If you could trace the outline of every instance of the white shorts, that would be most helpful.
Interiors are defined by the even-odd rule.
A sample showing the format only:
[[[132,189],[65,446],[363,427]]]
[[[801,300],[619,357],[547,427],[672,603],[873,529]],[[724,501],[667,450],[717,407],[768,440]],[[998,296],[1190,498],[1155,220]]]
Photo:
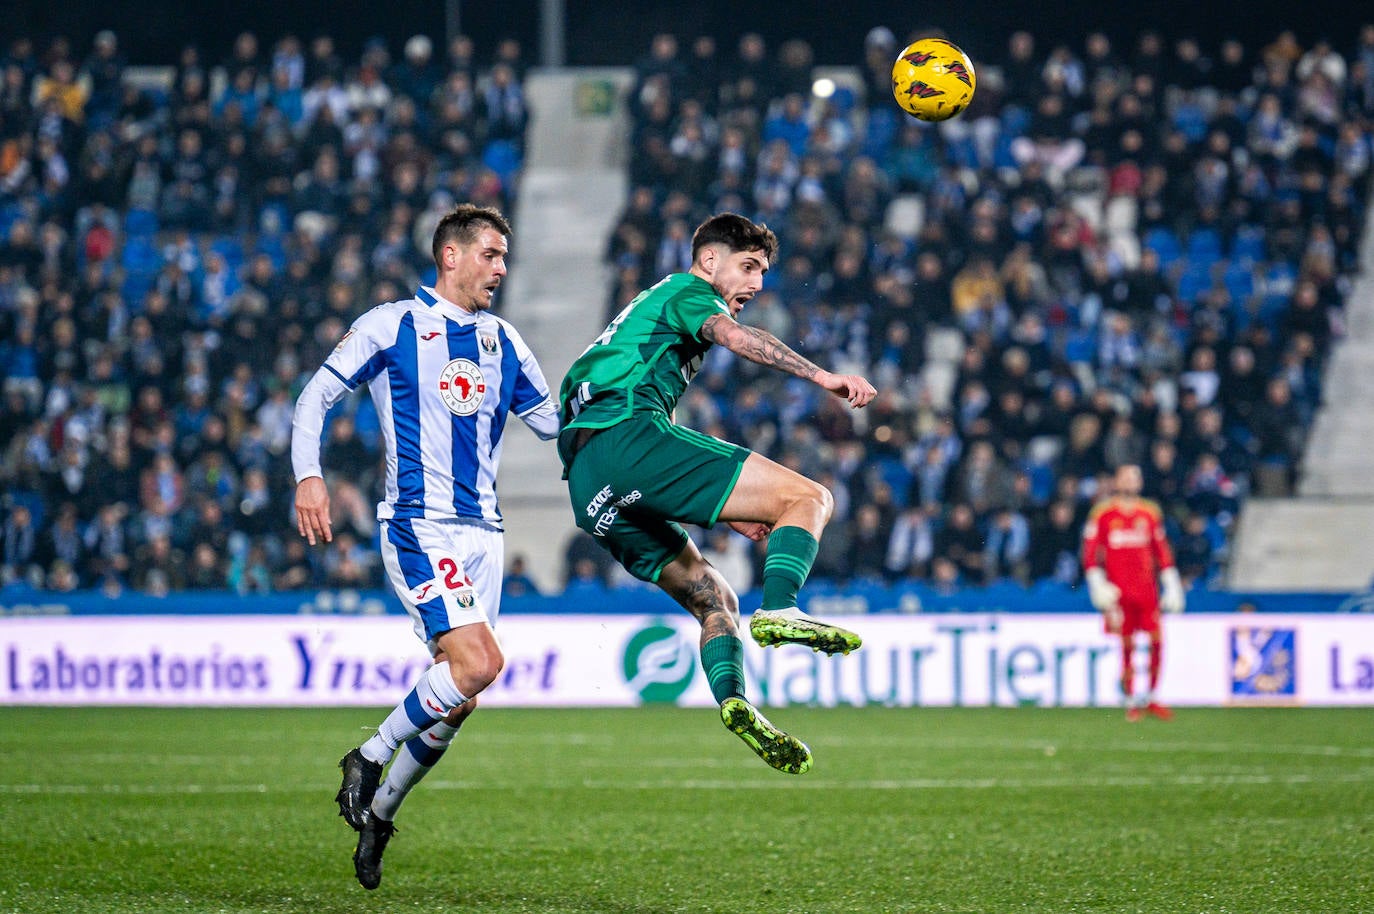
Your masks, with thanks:
[[[503,533],[489,528],[456,520],[392,518],[381,522],[381,555],[391,585],[412,618],[416,635],[435,653],[437,636],[452,629],[484,622],[494,626],[499,612],[504,558]]]

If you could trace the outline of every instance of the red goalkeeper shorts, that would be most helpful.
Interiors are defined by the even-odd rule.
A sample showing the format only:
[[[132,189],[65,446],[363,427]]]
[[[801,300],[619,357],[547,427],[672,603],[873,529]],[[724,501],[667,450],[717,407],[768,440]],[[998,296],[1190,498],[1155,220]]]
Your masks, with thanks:
[[[1120,602],[1122,614],[1122,625],[1121,634],[1126,637],[1142,632],[1157,636],[1161,629],[1161,613],[1158,596],[1154,594],[1134,594],[1123,592]]]

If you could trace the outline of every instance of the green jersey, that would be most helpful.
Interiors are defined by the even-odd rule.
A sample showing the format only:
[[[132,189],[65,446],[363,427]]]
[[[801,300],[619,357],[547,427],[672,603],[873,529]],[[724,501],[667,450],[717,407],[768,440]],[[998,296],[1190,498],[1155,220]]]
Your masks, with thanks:
[[[605,428],[620,423],[635,413],[656,412],[669,417],[712,344],[700,338],[701,327],[710,316],[721,313],[730,316],[729,306],[704,279],[689,273],[674,273],[638,295],[573,363],[562,383],[560,391],[563,428]]]

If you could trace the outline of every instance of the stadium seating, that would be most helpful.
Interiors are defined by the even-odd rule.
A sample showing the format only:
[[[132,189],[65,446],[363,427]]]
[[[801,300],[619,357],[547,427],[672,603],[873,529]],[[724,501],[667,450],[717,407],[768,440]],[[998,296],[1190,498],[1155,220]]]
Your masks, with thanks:
[[[1034,556],[1055,501],[1069,501],[1079,521],[1103,489],[1106,471],[1125,460],[1144,464],[1148,495],[1162,502],[1172,534],[1203,525],[1208,559],[1185,570],[1189,580],[1206,587],[1223,567],[1237,507],[1260,472],[1268,494],[1288,492],[1300,468],[1300,448],[1259,459],[1261,430],[1284,422],[1263,399],[1263,381],[1320,377],[1328,338],[1325,319],[1342,308],[1341,271],[1351,269],[1358,230],[1332,241],[1309,226],[1338,216],[1359,227],[1364,221],[1374,107],[1368,82],[1347,86],[1345,105],[1333,123],[1303,108],[1301,90],[1280,92],[1280,121],[1251,124],[1262,88],[1198,88],[1183,60],[1163,68],[1164,83],[1136,79],[1129,61],[1113,57],[1075,88],[1055,74],[1084,64],[1072,51],[1017,64],[1026,84],[1008,85],[993,55],[975,53],[984,79],[969,111],[943,125],[911,128],[889,99],[884,63],[896,49],[890,32],[874,29],[868,68],[856,71],[868,97],[839,132],[828,125],[837,116],[821,97],[810,100],[811,139],[756,184],[764,160],[724,153],[691,202],[692,219],[731,207],[780,229],[780,274],[797,255],[811,264],[805,285],[783,291],[783,318],[767,318],[815,362],[879,375],[889,389],[871,411],[879,415],[808,447],[785,416],[744,429],[725,422],[707,431],[741,434],[770,457],[826,477],[843,507],[878,501],[888,531],[926,473],[938,469],[942,497],[927,518],[937,550],[923,561],[884,566],[883,580],[934,578],[941,564],[940,535],[948,510],[979,492],[968,463],[975,441],[994,442],[997,472],[1017,480],[976,512],[984,533],[998,511],[1011,510],[1029,522]],[[630,180],[682,215],[677,163],[668,151],[687,121],[707,137],[739,132],[750,155],[763,155],[760,125],[779,115],[793,86],[765,85],[762,99],[740,89],[757,71],[726,56],[697,66],[720,79],[686,97],[654,78],[674,63],[643,62],[629,103],[636,120]],[[618,270],[609,311],[655,277],[652,255],[665,214],[626,211],[608,246]],[[723,417],[744,388],[765,400],[783,397],[783,384],[752,366],[722,360],[702,373]],[[1257,76],[1298,89],[1309,70],[1253,47],[1247,62]],[[896,377],[879,363],[890,330],[915,339],[956,334],[957,347],[909,347]],[[1343,182],[1340,214],[1298,189],[1304,169]],[[1337,175],[1331,149],[1346,124],[1364,146],[1349,181]],[[942,418],[952,418],[960,444],[936,468],[922,465]],[[1263,138],[1314,124],[1321,140],[1302,154]],[[1291,383],[1297,421],[1307,423],[1317,406],[1315,384]],[[1030,568],[1073,584],[1076,563],[1042,555]],[[1315,317],[1295,313],[1294,295],[1305,280],[1321,287]],[[1066,117],[1053,123],[1040,117],[1045,95],[1059,94]],[[957,574],[962,584],[997,583],[970,564]],[[860,182],[849,177],[864,159],[888,168]],[[848,540],[853,509],[831,522],[838,538]],[[978,285],[962,281],[989,258],[994,268]],[[1233,371],[1232,363],[1255,364],[1259,385]],[[842,577],[866,561],[826,567]],[[846,133],[857,138],[840,148],[823,141]],[[1055,401],[1052,390],[1071,390],[1068,404]],[[621,242],[629,235],[644,236],[631,250]]]
[[[664,227],[730,208],[771,222],[784,244],[767,289],[780,294],[766,320],[808,357],[880,379],[884,396],[858,421],[838,421],[778,378],[725,358],[708,360],[697,385],[713,399],[716,432],[825,479],[837,492],[836,543],[849,542],[855,505],[876,504],[886,534],[902,504],[922,504],[935,552],[869,572],[887,580],[939,578],[940,585],[996,583],[943,553],[948,509],[975,502],[981,531],[998,511],[1019,514],[1031,529],[1028,562],[988,562],[1024,585],[1041,576],[1072,583],[1074,562],[1046,554],[1051,507],[1067,502],[1081,520],[1115,463],[1138,460],[1175,533],[1202,520],[1211,556],[1188,575],[1206,585],[1225,563],[1229,527],[1259,468],[1267,491],[1284,491],[1300,471],[1301,451],[1274,453],[1262,431],[1286,420],[1255,391],[1276,376],[1290,385],[1298,424],[1310,422],[1366,208],[1374,92],[1352,78],[1334,115],[1312,108],[1297,66],[1252,47],[1248,63],[1285,91],[1202,89],[1135,79],[1129,59],[1091,72],[1077,95],[1037,57],[1023,84],[996,78],[998,54],[975,53],[987,77],[962,117],[915,132],[888,99],[887,73],[856,60],[829,101],[811,94],[808,76],[721,51],[713,60],[641,61],[628,101],[633,121],[628,178],[652,203],[626,212],[606,248],[616,273],[607,311],[655,279]],[[499,123],[484,113],[492,80],[468,60],[393,60],[377,41],[344,62],[324,43],[223,62],[223,80],[198,61],[167,68],[114,109],[66,119],[31,108],[30,86],[47,65],[40,50],[0,61],[25,73],[22,91],[0,98],[0,548],[0,585],[121,589],[380,584],[377,566],[325,552],[309,576],[291,549],[290,407],[295,393],[357,312],[430,274],[411,225],[457,198],[510,207],[525,155],[508,89]],[[370,539],[377,416],[356,398],[343,409],[355,421],[327,439],[324,458],[351,534]],[[223,543],[222,564],[189,580],[184,556],[199,542]],[[231,492],[219,517],[205,510],[207,472]],[[67,502],[79,513],[81,537],[62,535],[52,521]],[[289,97],[267,92],[274,69],[299,74]],[[1236,350],[1250,351],[1260,385],[1232,370]],[[1068,117],[1047,121],[1037,104],[1058,93]],[[252,91],[225,105],[233,75],[247,71]],[[992,467],[970,466],[980,441],[993,444]],[[1318,142],[1273,142],[1314,126]],[[783,111],[797,93],[805,100],[800,124]],[[835,577],[872,561],[832,562]],[[384,74],[380,86],[356,79],[362,68]],[[770,117],[782,146],[761,144]],[[1315,287],[1316,308],[1293,304]],[[735,406],[754,402],[747,424]]]
[[[0,587],[133,589],[156,594],[184,587],[239,590],[382,585],[373,549],[356,562],[333,546],[318,554],[290,550],[292,480],[288,450],[292,399],[355,315],[377,301],[397,297],[433,273],[426,239],[414,239],[410,226],[423,213],[458,198],[509,207],[523,166],[523,90],[518,82],[502,90],[499,132],[488,115],[490,75],[467,59],[436,61],[415,41],[397,61],[375,40],[353,61],[340,60],[324,35],[304,53],[295,39],[281,40],[267,52],[210,66],[193,53],[177,65],[129,70],[115,57],[126,92],[117,110],[94,107],[62,119],[31,106],[33,83],[73,47],[61,36],[35,36],[32,42],[8,36],[0,71],[18,71],[23,79],[0,103],[0,393],[5,405],[0,423]],[[345,509],[341,529],[365,544],[372,536],[379,421],[367,398],[355,397],[339,408],[352,432],[328,438],[323,458]],[[67,503],[79,512],[78,536],[63,534],[52,521]],[[217,562],[191,569],[185,559],[202,542],[216,547]],[[362,70],[381,72],[382,82],[363,85]],[[383,238],[390,222],[404,227],[399,237]]]

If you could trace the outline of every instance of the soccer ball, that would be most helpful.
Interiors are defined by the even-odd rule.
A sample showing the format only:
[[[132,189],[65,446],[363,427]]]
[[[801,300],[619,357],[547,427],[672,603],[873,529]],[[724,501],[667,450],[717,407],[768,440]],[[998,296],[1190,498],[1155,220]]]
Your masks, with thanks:
[[[965,53],[954,44],[940,38],[922,38],[905,47],[892,65],[893,94],[898,104],[911,115],[923,121],[944,121],[957,115],[967,107],[975,91],[976,81],[974,66]]]

